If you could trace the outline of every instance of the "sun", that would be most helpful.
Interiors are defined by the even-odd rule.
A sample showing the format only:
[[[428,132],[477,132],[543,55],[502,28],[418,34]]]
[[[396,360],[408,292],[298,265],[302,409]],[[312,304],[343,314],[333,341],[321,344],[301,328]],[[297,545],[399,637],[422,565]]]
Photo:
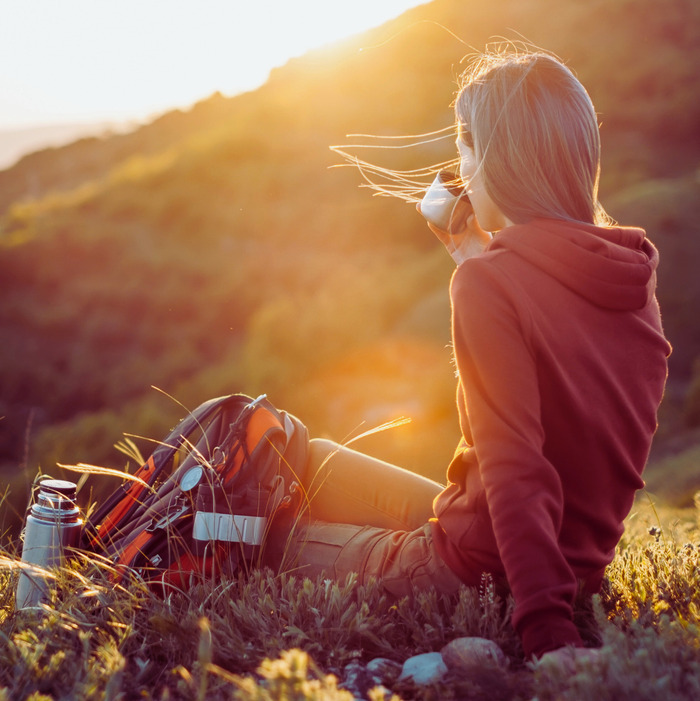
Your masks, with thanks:
[[[265,81],[271,69],[311,49],[334,42],[387,21],[419,2],[415,0],[356,0],[339,13],[338,4],[324,0],[298,0],[294,2],[263,0],[121,0],[117,2],[86,0],[27,0],[0,7],[0,60],[5,69],[0,77],[0,126],[105,119],[144,118],[175,107],[186,107],[218,91],[227,95],[256,88]]]

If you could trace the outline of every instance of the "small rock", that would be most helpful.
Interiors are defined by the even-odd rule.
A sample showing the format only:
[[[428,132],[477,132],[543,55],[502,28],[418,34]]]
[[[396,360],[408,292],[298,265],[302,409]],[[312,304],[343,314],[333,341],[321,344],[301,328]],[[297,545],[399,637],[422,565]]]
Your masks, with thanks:
[[[377,685],[383,685],[391,687],[397,680],[401,672],[402,668],[401,664],[390,659],[378,657],[372,660],[366,665],[366,670],[371,676]]]
[[[339,686],[348,691],[356,698],[365,699],[368,692],[375,684],[371,676],[363,665],[355,660],[346,665],[344,669],[343,680]]]
[[[434,652],[417,655],[409,658],[404,663],[404,664],[398,681],[406,681],[410,680],[419,685],[427,685],[438,681],[444,677],[448,670],[442,657],[441,653]]]
[[[497,644],[487,639],[476,637],[464,637],[455,639],[446,645],[441,651],[442,658],[449,669],[464,669],[476,666],[505,667],[508,663],[506,656]]]

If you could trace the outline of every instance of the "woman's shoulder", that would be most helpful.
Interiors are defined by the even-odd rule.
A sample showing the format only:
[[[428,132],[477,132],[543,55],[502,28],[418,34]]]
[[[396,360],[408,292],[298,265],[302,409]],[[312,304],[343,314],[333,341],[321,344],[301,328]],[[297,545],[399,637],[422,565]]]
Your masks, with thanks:
[[[479,255],[469,259],[460,264],[453,273],[450,288],[452,298],[465,296],[473,297],[479,297],[509,294],[509,290],[512,286],[509,281],[510,277],[507,271],[508,266],[506,259],[509,255],[507,250],[486,250]]]

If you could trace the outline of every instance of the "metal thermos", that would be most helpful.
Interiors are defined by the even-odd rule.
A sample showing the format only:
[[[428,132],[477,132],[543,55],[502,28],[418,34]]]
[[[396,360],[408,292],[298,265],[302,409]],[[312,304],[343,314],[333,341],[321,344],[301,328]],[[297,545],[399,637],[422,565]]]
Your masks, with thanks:
[[[42,570],[60,566],[68,549],[77,546],[82,522],[79,509],[75,503],[77,485],[69,481],[48,479],[40,482],[38,495],[26,519],[22,557],[24,563],[38,568],[23,567],[20,574],[16,596],[16,609],[38,605],[48,595],[48,586]]]

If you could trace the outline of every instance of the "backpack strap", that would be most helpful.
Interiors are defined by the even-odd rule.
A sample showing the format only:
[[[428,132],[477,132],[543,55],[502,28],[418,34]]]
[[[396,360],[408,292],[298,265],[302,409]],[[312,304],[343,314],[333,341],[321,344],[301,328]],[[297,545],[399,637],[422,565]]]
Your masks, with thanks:
[[[246,405],[254,400],[240,393],[209,399],[187,415],[156,448],[146,462],[135,474],[142,482],[128,480],[108,498],[87,522],[83,534],[83,547],[91,549],[102,548],[113,539],[115,534],[133,517],[136,510],[144,504],[144,496],[155,483],[172,461],[176,461],[178,452],[191,434],[198,429],[202,430],[202,437],[206,442],[207,436],[203,424],[221,408],[235,404]]]

